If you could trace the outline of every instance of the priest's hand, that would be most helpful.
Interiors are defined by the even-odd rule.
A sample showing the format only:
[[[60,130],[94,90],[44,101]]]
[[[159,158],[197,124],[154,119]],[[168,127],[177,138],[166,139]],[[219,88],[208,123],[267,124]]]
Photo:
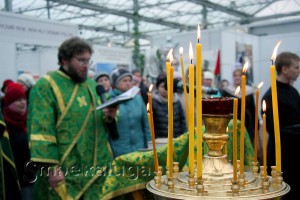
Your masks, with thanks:
[[[58,184],[64,180],[64,174],[59,167],[54,167],[51,171],[50,169],[49,178],[49,183],[50,185],[53,189],[58,186]]]
[[[119,107],[107,107],[103,109],[104,117],[104,119],[111,119],[115,118],[118,108]]]

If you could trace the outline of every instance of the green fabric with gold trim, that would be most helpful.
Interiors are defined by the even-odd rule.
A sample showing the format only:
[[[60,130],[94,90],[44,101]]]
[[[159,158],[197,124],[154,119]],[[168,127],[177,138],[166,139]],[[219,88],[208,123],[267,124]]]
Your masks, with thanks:
[[[154,178],[154,168],[153,170],[154,162],[153,151],[146,152],[136,152],[120,156],[116,158],[113,162],[112,166],[108,167],[108,168],[117,170],[112,170],[108,171],[103,175],[107,177],[104,183],[104,187],[102,188],[102,192],[99,197],[99,199],[110,199],[116,197],[116,199],[125,199],[123,195],[134,191],[144,189],[147,183]],[[180,164],[180,171],[188,171],[188,132],[179,137],[174,140],[174,161],[178,161]],[[247,132],[245,134],[245,165],[251,166],[253,160],[254,152],[250,138]],[[166,162],[167,154],[167,144],[157,149],[159,161],[160,166],[165,166]],[[229,139],[228,144],[228,156],[229,160],[232,160],[232,121],[230,121],[228,125]],[[209,151],[207,146],[203,141],[203,154],[205,154]],[[238,151],[239,147],[240,122],[238,122]],[[197,138],[195,135],[195,145]],[[196,154],[196,144],[195,146],[195,156]],[[137,174],[137,169],[139,169],[139,174]],[[203,127],[203,132],[205,131],[205,127]],[[115,168],[111,167],[115,165]],[[165,173],[164,169],[163,176]]]
[[[3,120],[2,115],[0,112],[0,129],[1,127],[0,136],[0,187],[0,199],[6,199],[7,194],[5,194],[5,187],[15,187],[13,188],[8,188],[12,191],[15,191],[15,193],[20,192],[20,187],[17,174],[16,167],[14,161],[13,155],[9,139],[9,136],[6,130],[6,126]],[[14,181],[10,181],[12,185],[9,186],[5,185],[5,176]]]
[[[48,74],[39,80],[30,92],[29,114],[27,124],[29,136],[31,155],[31,159],[36,162],[62,166],[62,170],[65,175],[65,180],[67,195],[72,199],[78,199],[84,194],[84,199],[96,199],[99,194],[101,186],[105,178],[95,175],[96,171],[110,161],[112,156],[102,121],[103,115],[102,111],[96,111],[95,107],[101,103],[95,91],[96,84],[93,80],[88,78],[84,83],[74,83],[66,74],[59,70]],[[44,173],[41,175],[39,170],[34,194],[35,199],[59,199],[58,195],[53,190],[49,189],[48,176]]]

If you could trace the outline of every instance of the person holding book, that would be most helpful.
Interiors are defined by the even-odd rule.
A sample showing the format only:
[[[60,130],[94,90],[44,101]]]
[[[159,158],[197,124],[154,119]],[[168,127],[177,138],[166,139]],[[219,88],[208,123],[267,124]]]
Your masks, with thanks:
[[[137,95],[129,100],[121,102],[118,106],[118,110],[117,112],[116,119],[118,134],[118,139],[110,139],[110,143],[115,157],[142,149],[147,148],[147,142],[151,140],[151,138],[147,116],[146,108],[143,100],[141,95]],[[117,68],[112,71],[111,76],[111,81],[114,89],[110,93],[110,97],[113,98],[122,94],[132,88],[132,75],[127,69],[123,68]]]
[[[34,192],[34,199],[96,199],[102,191],[101,189],[105,180],[105,176],[99,176],[99,169],[94,166],[106,166],[112,159],[112,153],[110,150],[106,132],[104,128],[104,122],[107,116],[100,110],[96,110],[96,107],[101,104],[99,97],[96,92],[96,82],[88,77],[88,70],[92,62],[91,58],[93,50],[90,44],[78,37],[73,37],[63,42],[58,50],[58,60],[60,67],[59,69],[49,73],[40,79],[31,90],[30,94],[27,126],[30,140],[30,150],[32,162],[41,167],[36,176]],[[50,173],[42,173],[45,168]],[[106,112],[107,115],[113,115],[113,112]],[[68,173],[67,170],[72,170],[72,172]]]

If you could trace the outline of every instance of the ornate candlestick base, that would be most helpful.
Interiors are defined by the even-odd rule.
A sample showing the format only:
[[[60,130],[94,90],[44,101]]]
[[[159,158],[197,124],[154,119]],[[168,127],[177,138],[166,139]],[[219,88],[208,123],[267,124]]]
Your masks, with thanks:
[[[202,196],[204,193],[204,189],[203,180],[202,179],[198,179],[197,182],[196,188],[197,192],[197,195]]]
[[[252,162],[253,166],[252,167],[252,173],[254,177],[257,177],[258,175],[259,166],[258,168],[258,162]]]
[[[264,193],[270,192],[269,191],[270,185],[269,181],[269,177],[263,177],[262,180],[262,189]]]
[[[238,181],[232,181],[232,185],[231,188],[232,192],[232,196],[239,196],[239,186]]]

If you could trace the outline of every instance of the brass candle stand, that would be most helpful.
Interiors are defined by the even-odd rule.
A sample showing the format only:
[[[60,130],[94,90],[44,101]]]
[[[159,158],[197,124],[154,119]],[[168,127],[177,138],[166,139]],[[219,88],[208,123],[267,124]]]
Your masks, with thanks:
[[[233,181],[233,165],[227,160],[227,155],[222,153],[222,149],[227,142],[229,137],[226,131],[227,126],[232,116],[229,112],[224,114],[223,110],[218,113],[219,109],[214,109],[210,112],[203,110],[203,118],[206,130],[203,136],[203,140],[207,145],[209,149],[207,154],[203,156],[202,169],[203,172],[201,180],[197,180],[197,162],[195,166],[194,174],[191,175],[187,172],[179,172],[176,167],[174,169],[174,177],[169,177],[169,173],[166,175],[160,177],[159,186],[156,179],[147,183],[147,189],[155,195],[156,199],[204,199],[275,199],[284,195],[289,192],[290,188],[289,185],[284,182],[282,176],[282,172],[277,172],[274,166],[272,169],[272,176],[264,177],[262,172],[258,173],[258,163],[253,163],[252,170],[246,171],[242,174],[238,174],[238,179]],[[213,105],[221,109],[221,107],[214,99]],[[226,98],[227,101],[232,103],[232,99]],[[179,165],[178,163],[174,163],[174,167]],[[208,100],[207,104],[211,104]],[[225,102],[221,102],[222,106]]]

